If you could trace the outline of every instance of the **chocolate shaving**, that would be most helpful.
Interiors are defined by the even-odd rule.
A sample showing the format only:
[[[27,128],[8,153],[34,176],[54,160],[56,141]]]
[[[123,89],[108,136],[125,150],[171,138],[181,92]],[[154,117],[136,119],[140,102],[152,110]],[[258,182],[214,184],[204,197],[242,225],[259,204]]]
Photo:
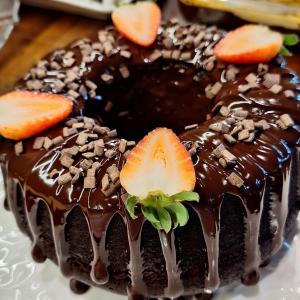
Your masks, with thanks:
[[[246,76],[245,80],[250,84],[255,84],[257,80],[257,76],[253,73],[250,73]]]
[[[120,53],[121,56],[128,59],[131,58],[132,54],[130,51],[125,50],[121,50]]]
[[[135,146],[136,144],[136,142],[134,141],[128,141],[127,144],[128,147]]]
[[[244,127],[240,124],[239,124],[237,125],[236,125],[230,133],[231,136],[232,134],[232,136],[236,134],[242,130],[243,128]]]
[[[70,173],[74,175],[78,173],[80,173],[80,169],[74,166],[70,166],[69,171]]]
[[[92,90],[96,90],[97,89],[97,85],[93,82],[89,80],[87,80],[86,79],[85,84],[88,88]]]
[[[97,161],[92,164],[92,169],[96,170],[94,171],[96,172],[100,169],[101,165],[101,163]]]
[[[84,170],[86,171],[87,170],[91,167],[93,163],[92,162],[92,161],[85,159],[80,162],[80,167]]]
[[[107,84],[111,84],[113,82],[114,78],[112,75],[104,73],[104,74],[101,75],[101,79]]]
[[[73,185],[77,183],[80,177],[80,172],[75,174],[74,175],[72,179],[71,182],[72,186]]]
[[[110,184],[109,183],[109,178],[108,174],[105,174],[102,179],[101,181],[102,187],[102,191],[104,191],[108,189]]]
[[[55,145],[57,145],[63,142],[64,140],[62,136],[58,136],[52,139],[52,143]]]
[[[86,125],[82,122],[76,122],[78,123],[74,123],[72,126],[72,128],[76,129],[80,129],[84,128],[84,125]]]
[[[130,75],[129,68],[128,70],[127,66],[124,65],[119,68],[119,69],[121,76],[125,79],[127,79]]]
[[[102,193],[107,197],[111,196],[121,185],[121,184],[119,180],[114,184],[110,184],[109,188],[106,190],[102,190]]]
[[[105,157],[109,158],[109,159],[113,157],[115,154],[116,156],[116,151],[112,149],[108,149],[105,153]]]
[[[163,50],[162,53],[162,57],[165,59],[171,59],[172,55],[172,51],[168,50]]]
[[[227,117],[230,113],[230,109],[228,107],[224,106],[223,105],[220,109],[219,113],[224,117]]]
[[[121,153],[124,153],[126,150],[127,145],[127,141],[125,139],[121,139],[119,145],[119,147],[118,148]]]
[[[85,152],[87,153],[83,153],[82,156],[88,159],[91,159],[95,157],[97,155],[93,152]]]
[[[231,144],[235,144],[237,142],[235,138],[229,134],[224,134],[224,138],[227,139],[225,140]]]
[[[253,131],[255,129],[255,125],[253,120],[245,119],[243,121],[242,119],[242,124],[245,130],[246,129],[249,131]]]
[[[260,63],[258,66],[258,72],[261,76],[262,75],[268,72],[269,70],[269,66],[265,64]]]
[[[73,165],[74,161],[74,159],[73,159],[67,155],[65,154],[63,154],[60,159],[60,161],[61,165],[67,168],[69,168]]]
[[[106,134],[110,137],[117,137],[117,130],[115,129],[110,131]]]
[[[149,56],[149,60],[152,62],[153,62],[160,58],[162,55],[161,51],[157,50],[156,50]]]
[[[92,168],[91,168],[87,170],[87,177],[95,177],[96,170]]]
[[[237,187],[240,188],[243,186],[244,182],[236,173],[232,172],[227,178],[228,182],[232,184],[232,185]]]
[[[198,124],[194,124],[186,126],[185,127],[184,129],[187,130],[193,129],[198,127]]]
[[[119,178],[120,173],[119,170],[115,164],[114,164],[112,165],[108,168],[107,167],[107,172],[109,176],[109,177],[114,184]]]
[[[69,182],[71,182],[72,178],[72,177],[70,173],[67,173],[58,177],[58,181],[57,181],[59,185],[61,185],[65,184]]]
[[[234,118],[230,117],[228,118],[226,118],[225,121],[228,125],[233,125],[236,121]]]
[[[255,123],[255,127],[262,130],[267,130],[271,128],[271,127],[267,121],[265,120],[261,120]]]
[[[36,137],[33,144],[33,148],[34,150],[38,150],[42,149],[44,144],[45,138],[46,137]]]
[[[224,158],[220,158],[219,161],[220,165],[224,168],[228,167],[227,166],[227,163],[225,159]]]
[[[81,145],[87,144],[86,143],[88,139],[88,135],[85,133],[80,133],[77,138],[76,143],[76,144]]]
[[[43,147],[47,150],[53,145],[53,141],[48,137],[45,137],[44,142],[44,143]]]
[[[78,130],[76,128],[72,128],[64,127],[63,130],[63,135],[64,137],[68,137],[70,136],[78,133]]]
[[[92,189],[96,187],[96,179],[97,178],[93,177],[88,176],[90,177],[85,177],[84,180],[84,189]]]
[[[14,145],[14,150],[16,155],[18,156],[24,152],[24,148],[23,143],[22,141],[19,142]]]
[[[279,94],[283,89],[283,87],[281,85],[275,84],[269,89],[270,91],[271,92],[275,94]]]
[[[109,132],[109,128],[105,127],[102,127],[98,125],[96,125],[95,127],[94,125],[93,131],[99,134],[103,135],[108,133]]]
[[[97,139],[99,137],[98,134],[88,134],[88,138],[93,139]]]
[[[249,137],[245,140],[244,141],[244,142],[248,142],[249,143],[253,142],[253,141],[255,137],[255,133],[254,132],[250,132]]]
[[[181,53],[180,59],[186,61],[190,60],[192,57],[192,56],[191,52],[185,52]]]
[[[223,159],[224,158],[227,164],[234,165],[236,162],[237,158],[230,152],[226,149],[225,149],[221,151],[221,155]]]
[[[296,96],[294,91],[292,90],[285,90],[284,92],[284,96],[287,98],[295,98]]]
[[[281,78],[280,74],[270,73],[266,73],[264,76],[265,81],[264,79],[263,85],[265,86],[265,87],[270,89],[273,85],[279,85],[281,80]]]
[[[228,133],[230,128],[229,127],[228,125],[222,122],[217,122],[219,123],[214,123],[209,125],[209,129],[216,132]]]
[[[249,114],[248,111],[242,110],[238,110],[234,113],[234,117],[243,118],[247,118],[248,114]]]
[[[221,158],[222,156],[222,151],[226,150],[225,146],[223,144],[219,144],[213,151],[214,152],[212,152],[214,156],[218,157],[216,158]]]
[[[289,114],[284,114],[280,116],[280,120],[284,125],[287,128],[289,128],[295,125],[295,123]]]
[[[250,136],[250,134],[248,130],[246,129],[243,130],[238,133],[238,140],[240,141],[248,139]]]

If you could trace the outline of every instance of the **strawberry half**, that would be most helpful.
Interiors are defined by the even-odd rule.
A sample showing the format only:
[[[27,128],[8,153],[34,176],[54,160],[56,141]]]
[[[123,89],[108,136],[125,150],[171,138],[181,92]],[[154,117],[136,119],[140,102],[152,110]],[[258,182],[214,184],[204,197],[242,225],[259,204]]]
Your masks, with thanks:
[[[232,63],[248,64],[249,63],[259,63],[268,62],[278,54],[283,44],[283,38],[280,33],[270,30],[270,27],[259,25],[246,25],[230,32],[214,47],[214,55],[219,59],[225,62]]]
[[[112,15],[112,19],[115,26],[120,33],[125,37],[133,42],[142,46],[150,46],[155,40],[157,35],[157,31],[159,27],[161,20],[161,11],[158,5],[153,2],[148,1],[144,2],[138,2],[134,4],[130,4],[121,6],[115,9]]]
[[[185,191],[191,191],[194,189],[196,180],[194,167],[189,153],[172,130],[165,128],[157,128],[144,137],[130,153],[126,163],[120,173],[120,180],[122,185],[128,193],[144,200],[150,193],[160,193],[169,196]]]
[[[58,123],[66,118],[72,111],[72,101],[65,97],[58,95],[42,93],[37,93],[26,91],[15,91],[0,97],[0,135],[6,138],[14,140],[21,140],[33,136]]]

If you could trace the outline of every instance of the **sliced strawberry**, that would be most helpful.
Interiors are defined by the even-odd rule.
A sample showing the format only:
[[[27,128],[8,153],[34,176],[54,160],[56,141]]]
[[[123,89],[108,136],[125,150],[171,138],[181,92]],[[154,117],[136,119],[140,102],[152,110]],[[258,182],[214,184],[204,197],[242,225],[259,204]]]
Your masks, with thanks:
[[[159,27],[161,20],[161,11],[158,5],[153,2],[147,1],[145,2],[138,2],[134,4],[130,4],[121,6],[115,9],[112,15],[112,20],[117,29],[123,36],[127,38],[133,42],[142,46],[148,46],[152,44],[155,40],[157,35],[157,31]]]
[[[278,54],[283,44],[283,39],[281,34],[271,30],[267,26],[257,25],[246,25],[230,32],[214,47],[214,55],[224,62],[245,64],[252,63],[257,63],[268,62]]]
[[[68,98],[58,95],[42,93],[37,93],[26,91],[15,91],[0,97],[0,135],[6,138],[14,140],[21,140],[33,136],[58,123],[66,118],[72,112],[72,103]]]
[[[136,196],[142,199],[146,198],[148,194],[158,192],[168,196],[176,194],[185,191],[191,191],[194,189],[196,180],[194,167],[189,153],[172,130],[165,128],[157,128],[144,137],[130,153],[126,163],[121,171],[120,178],[122,185],[129,194]]]

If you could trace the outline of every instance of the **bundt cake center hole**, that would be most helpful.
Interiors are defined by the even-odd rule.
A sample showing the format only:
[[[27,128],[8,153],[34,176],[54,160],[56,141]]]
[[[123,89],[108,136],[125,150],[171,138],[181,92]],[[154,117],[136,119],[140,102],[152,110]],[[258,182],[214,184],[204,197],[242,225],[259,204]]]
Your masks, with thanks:
[[[184,63],[172,62],[161,62],[152,64],[139,66],[128,66],[130,74],[129,78],[119,78],[115,74],[114,83],[107,85],[101,85],[98,92],[98,100],[89,100],[89,102],[87,114],[93,115],[97,112],[103,120],[103,125],[108,127],[117,129],[120,137],[130,140],[139,140],[150,131],[157,127],[167,127],[172,129],[178,134],[184,131],[185,127],[195,123],[199,124],[205,120],[213,105],[212,101],[206,98],[204,89],[209,82],[209,78],[206,72],[197,70],[192,66]]]

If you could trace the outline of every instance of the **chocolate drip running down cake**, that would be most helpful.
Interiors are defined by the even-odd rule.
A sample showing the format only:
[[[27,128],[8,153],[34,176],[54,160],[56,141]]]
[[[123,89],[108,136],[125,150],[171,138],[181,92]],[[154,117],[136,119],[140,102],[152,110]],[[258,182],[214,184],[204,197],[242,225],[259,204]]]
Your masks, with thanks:
[[[230,65],[219,62],[213,54],[213,47],[226,33],[220,29],[196,24],[182,25],[172,20],[160,27],[156,43],[146,48],[138,46],[121,37],[112,26],[100,31],[95,36],[78,40],[64,49],[56,50],[38,63],[18,84],[17,89],[67,95],[74,100],[74,116],[36,137],[15,144],[5,141],[0,144],[2,169],[4,174],[7,194],[6,205],[14,214],[20,229],[32,239],[32,254],[35,261],[42,262],[48,258],[57,264],[64,275],[70,278],[72,289],[80,294],[89,286],[104,287],[123,294],[128,294],[130,299],[175,298],[213,292],[219,287],[240,279],[246,285],[256,284],[259,279],[259,267],[270,259],[281,247],[284,239],[294,232],[299,208],[299,170],[300,104],[297,98],[298,77],[287,68],[283,59],[279,56],[267,64]],[[148,131],[161,126],[172,128],[191,154],[196,173],[196,191],[200,196],[200,202],[187,205],[190,217],[188,224],[167,233],[157,230],[140,213],[134,221],[125,210],[123,199],[125,192],[120,185],[119,174],[131,149]]]

